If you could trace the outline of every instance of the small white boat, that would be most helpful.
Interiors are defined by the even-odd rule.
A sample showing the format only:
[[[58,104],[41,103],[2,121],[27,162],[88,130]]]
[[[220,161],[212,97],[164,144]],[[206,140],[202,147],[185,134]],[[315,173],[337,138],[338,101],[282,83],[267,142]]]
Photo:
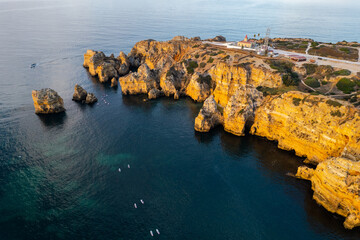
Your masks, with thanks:
[[[130,168],[130,164],[128,164],[128,168]]]
[[[134,207],[137,208],[137,204],[135,203],[134,202]]]
[[[141,198],[140,202],[143,204],[144,204],[144,202]]]
[[[157,228],[156,230],[157,234],[161,235],[160,234],[160,232]]]
[[[118,171],[121,172],[121,168],[119,168]]]
[[[152,231],[150,229],[150,235],[153,236],[154,236]]]

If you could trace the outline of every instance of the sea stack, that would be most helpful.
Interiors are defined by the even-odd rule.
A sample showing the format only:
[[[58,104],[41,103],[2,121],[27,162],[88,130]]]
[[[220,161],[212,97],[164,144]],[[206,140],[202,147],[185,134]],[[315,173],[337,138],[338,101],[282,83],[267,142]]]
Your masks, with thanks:
[[[48,114],[59,113],[65,111],[63,100],[58,94],[57,92],[52,89],[48,88],[44,88],[46,89],[37,90],[33,90],[32,93],[32,97],[34,102],[35,112],[37,114]]]
[[[74,92],[72,100],[77,101],[85,101],[87,96],[87,91],[83,89],[80,85],[76,84],[74,88]]]

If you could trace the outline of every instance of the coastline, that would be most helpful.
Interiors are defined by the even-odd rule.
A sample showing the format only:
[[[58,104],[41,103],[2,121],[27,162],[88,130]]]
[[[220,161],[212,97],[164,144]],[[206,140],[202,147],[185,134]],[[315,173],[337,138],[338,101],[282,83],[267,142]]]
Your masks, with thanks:
[[[195,101],[205,102],[195,122],[195,131],[206,132],[219,125],[223,125],[224,130],[238,136],[244,135],[245,127],[249,127],[251,134],[261,136],[278,142],[278,147],[285,150],[295,150],[296,155],[307,158],[305,162],[317,165],[315,172],[307,173],[307,168],[299,167],[297,177],[313,181],[314,199],[328,210],[346,217],[344,226],[349,229],[360,225],[360,199],[354,194],[360,187],[357,180],[360,176],[354,174],[352,169],[344,170],[346,177],[342,177],[344,173],[313,174],[320,171],[322,162],[331,168],[344,158],[352,163],[353,169],[357,169],[360,156],[360,131],[359,127],[360,117],[359,109],[348,102],[333,99],[329,96],[319,96],[306,93],[299,83],[312,74],[327,74],[323,81],[336,82],[340,79],[335,75],[329,77],[329,70],[338,72],[343,70],[316,65],[315,73],[310,73],[307,68],[283,59],[260,57],[242,50],[235,52],[215,48],[197,38],[175,37],[172,41],[160,42],[149,40],[138,42],[127,56],[121,52],[119,57],[106,57],[103,53],[89,50],[84,56],[84,67],[88,68],[91,75],[99,77],[100,82],[105,82],[118,77],[123,95],[147,94],[150,100],[163,96],[172,97],[177,100],[182,96],[188,96]],[[332,179],[331,191],[326,190],[324,179]],[[349,173],[354,178],[349,185],[348,178]],[[355,82],[357,75],[351,75]],[[220,41],[214,37],[213,41]]]

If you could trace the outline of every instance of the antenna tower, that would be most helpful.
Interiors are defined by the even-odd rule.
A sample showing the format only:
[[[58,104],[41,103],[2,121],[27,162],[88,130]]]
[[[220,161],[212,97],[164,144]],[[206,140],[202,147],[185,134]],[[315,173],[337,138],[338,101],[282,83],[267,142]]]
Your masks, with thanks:
[[[264,42],[264,44],[265,48],[268,48],[269,41],[270,35],[270,28],[267,28],[266,36]]]

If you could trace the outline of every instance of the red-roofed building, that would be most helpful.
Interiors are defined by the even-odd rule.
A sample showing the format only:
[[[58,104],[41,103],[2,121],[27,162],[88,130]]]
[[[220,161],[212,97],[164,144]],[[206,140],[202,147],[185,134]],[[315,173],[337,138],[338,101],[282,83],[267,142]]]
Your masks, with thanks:
[[[249,40],[247,35],[246,35],[243,41],[239,41],[237,44],[238,46],[246,48],[251,48],[255,47],[255,42],[253,40]]]

